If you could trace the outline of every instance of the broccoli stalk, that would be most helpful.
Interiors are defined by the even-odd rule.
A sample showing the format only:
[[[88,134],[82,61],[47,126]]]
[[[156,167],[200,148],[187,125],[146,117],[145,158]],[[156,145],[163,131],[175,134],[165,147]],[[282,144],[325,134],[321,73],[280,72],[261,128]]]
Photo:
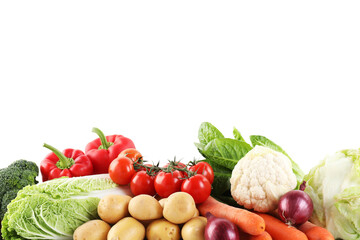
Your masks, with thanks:
[[[36,179],[39,173],[39,169],[36,163],[29,161],[21,159],[16,161],[11,164],[6,168],[0,170],[0,220],[2,220],[7,210],[7,206],[12,200],[16,198],[17,192],[26,186],[31,185],[38,183]]]

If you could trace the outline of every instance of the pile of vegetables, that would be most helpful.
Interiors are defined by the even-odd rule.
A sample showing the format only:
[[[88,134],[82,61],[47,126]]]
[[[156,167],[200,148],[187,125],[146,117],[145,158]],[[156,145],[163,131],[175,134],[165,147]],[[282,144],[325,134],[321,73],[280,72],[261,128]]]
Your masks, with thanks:
[[[252,135],[248,143],[235,127],[232,138],[227,138],[211,123],[203,122],[198,132],[199,143],[194,143],[204,159],[183,163],[175,159],[162,166],[158,163],[146,161],[130,139],[120,135],[105,136],[101,130],[92,128],[99,137],[86,145],[85,151],[70,148],[60,151],[51,145],[43,144],[51,151],[39,165],[43,183],[38,183],[36,179],[39,169],[35,163],[24,160],[18,160],[4,169],[0,169],[1,231],[4,240],[37,239],[182,239],[186,240],[217,239],[234,240],[255,239],[332,240],[336,239],[353,240],[360,239],[360,197],[360,149],[352,149],[340,151],[328,156],[305,175],[297,163],[278,145],[264,136]]]
[[[203,204],[205,209],[199,208],[203,215],[208,211],[215,216],[225,218],[238,225],[239,229],[243,231],[242,235],[247,234],[264,239],[288,239],[290,235],[292,239],[308,239],[307,235],[300,230],[316,228],[311,227],[305,228],[300,226],[306,223],[312,215],[314,206],[311,198],[304,191],[307,182],[303,182],[304,173],[282,148],[264,136],[254,135],[250,136],[251,145],[247,143],[237,129],[233,131],[234,139],[227,138],[211,123],[206,122],[201,124],[198,134],[199,142],[195,144],[201,154],[205,157],[204,161],[209,163],[214,170],[215,179],[213,185],[214,189],[211,194],[214,198],[209,198]],[[255,218],[252,212],[244,209],[250,209],[260,216],[261,220]],[[332,235],[325,230],[327,239],[334,239]],[[231,205],[245,208],[239,212],[239,208],[229,209]],[[248,221],[238,219],[245,214]],[[224,203],[218,202],[215,198]],[[253,229],[253,233],[248,231]],[[227,208],[228,211],[222,210]]]

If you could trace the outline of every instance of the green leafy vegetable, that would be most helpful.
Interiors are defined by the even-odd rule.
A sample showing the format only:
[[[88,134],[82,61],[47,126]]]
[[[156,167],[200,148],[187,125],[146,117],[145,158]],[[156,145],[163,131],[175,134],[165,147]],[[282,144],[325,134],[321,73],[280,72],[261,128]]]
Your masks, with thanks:
[[[314,205],[314,209],[311,221],[318,225],[325,227],[337,238],[352,240],[360,240],[360,154],[360,149],[350,149],[337,152],[328,156],[315,167],[311,169],[309,173],[303,179],[308,182],[305,190],[312,199]]]
[[[207,144],[214,139],[217,139],[224,138],[223,134],[215,127],[210,123],[206,122],[203,122],[200,127],[198,133],[198,137],[201,144],[205,145]]]
[[[237,130],[234,126],[233,130],[233,134],[235,139],[240,141],[244,141],[245,143],[245,141],[241,134],[238,130],[238,128]]]
[[[233,139],[226,138],[214,139],[209,142],[204,148],[203,153],[206,157],[212,160],[218,164],[222,166],[232,170],[236,164],[244,155],[253,148],[245,142]]]
[[[201,161],[204,161],[210,164],[213,169],[214,172],[226,173],[230,173],[230,175],[232,170],[231,170],[218,164],[214,161],[210,159],[206,159]]]
[[[28,186],[19,191],[16,198],[8,205],[8,210],[5,215],[2,224],[2,237],[6,240],[35,239],[72,239],[73,233],[78,226],[90,220],[98,217],[97,212],[97,206],[101,197],[111,193],[128,194],[128,190],[119,188],[107,175],[96,175],[98,176],[71,178],[59,178],[36,185]]]
[[[251,137],[250,135],[250,140],[253,146],[259,145],[260,146],[264,146],[270,148],[274,150],[282,153],[287,156],[290,160],[292,164],[292,168],[293,172],[296,176],[297,180],[297,190],[303,181],[304,173],[296,162],[294,162],[286,152],[279,146],[269,139],[263,136],[257,135],[252,135]]]

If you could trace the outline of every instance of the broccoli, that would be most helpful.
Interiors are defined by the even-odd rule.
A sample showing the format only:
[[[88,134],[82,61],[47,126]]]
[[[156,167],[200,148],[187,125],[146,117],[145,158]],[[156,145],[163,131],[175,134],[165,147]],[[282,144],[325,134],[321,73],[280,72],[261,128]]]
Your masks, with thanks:
[[[39,169],[36,163],[29,161],[21,159],[16,161],[11,164],[6,168],[0,170],[0,220],[2,221],[3,217],[7,210],[7,205],[17,196],[17,192],[26,186],[31,185],[38,183],[36,179],[39,173]]]

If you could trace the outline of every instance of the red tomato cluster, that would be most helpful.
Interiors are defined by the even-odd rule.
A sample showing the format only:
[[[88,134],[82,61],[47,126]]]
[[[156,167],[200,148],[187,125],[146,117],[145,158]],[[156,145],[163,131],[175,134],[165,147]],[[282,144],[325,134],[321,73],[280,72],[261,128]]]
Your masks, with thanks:
[[[120,185],[130,185],[131,192],[135,195],[146,194],[154,196],[156,194],[163,198],[166,198],[170,195],[175,192],[181,191],[189,193],[194,199],[195,203],[200,203],[205,201],[210,196],[211,190],[211,185],[214,179],[214,173],[212,168],[207,162],[198,162],[189,167],[183,163],[176,161],[171,162],[162,167],[160,167],[142,163],[142,156],[138,150],[134,149],[126,149],[109,165],[109,172],[110,178],[116,183]]]

